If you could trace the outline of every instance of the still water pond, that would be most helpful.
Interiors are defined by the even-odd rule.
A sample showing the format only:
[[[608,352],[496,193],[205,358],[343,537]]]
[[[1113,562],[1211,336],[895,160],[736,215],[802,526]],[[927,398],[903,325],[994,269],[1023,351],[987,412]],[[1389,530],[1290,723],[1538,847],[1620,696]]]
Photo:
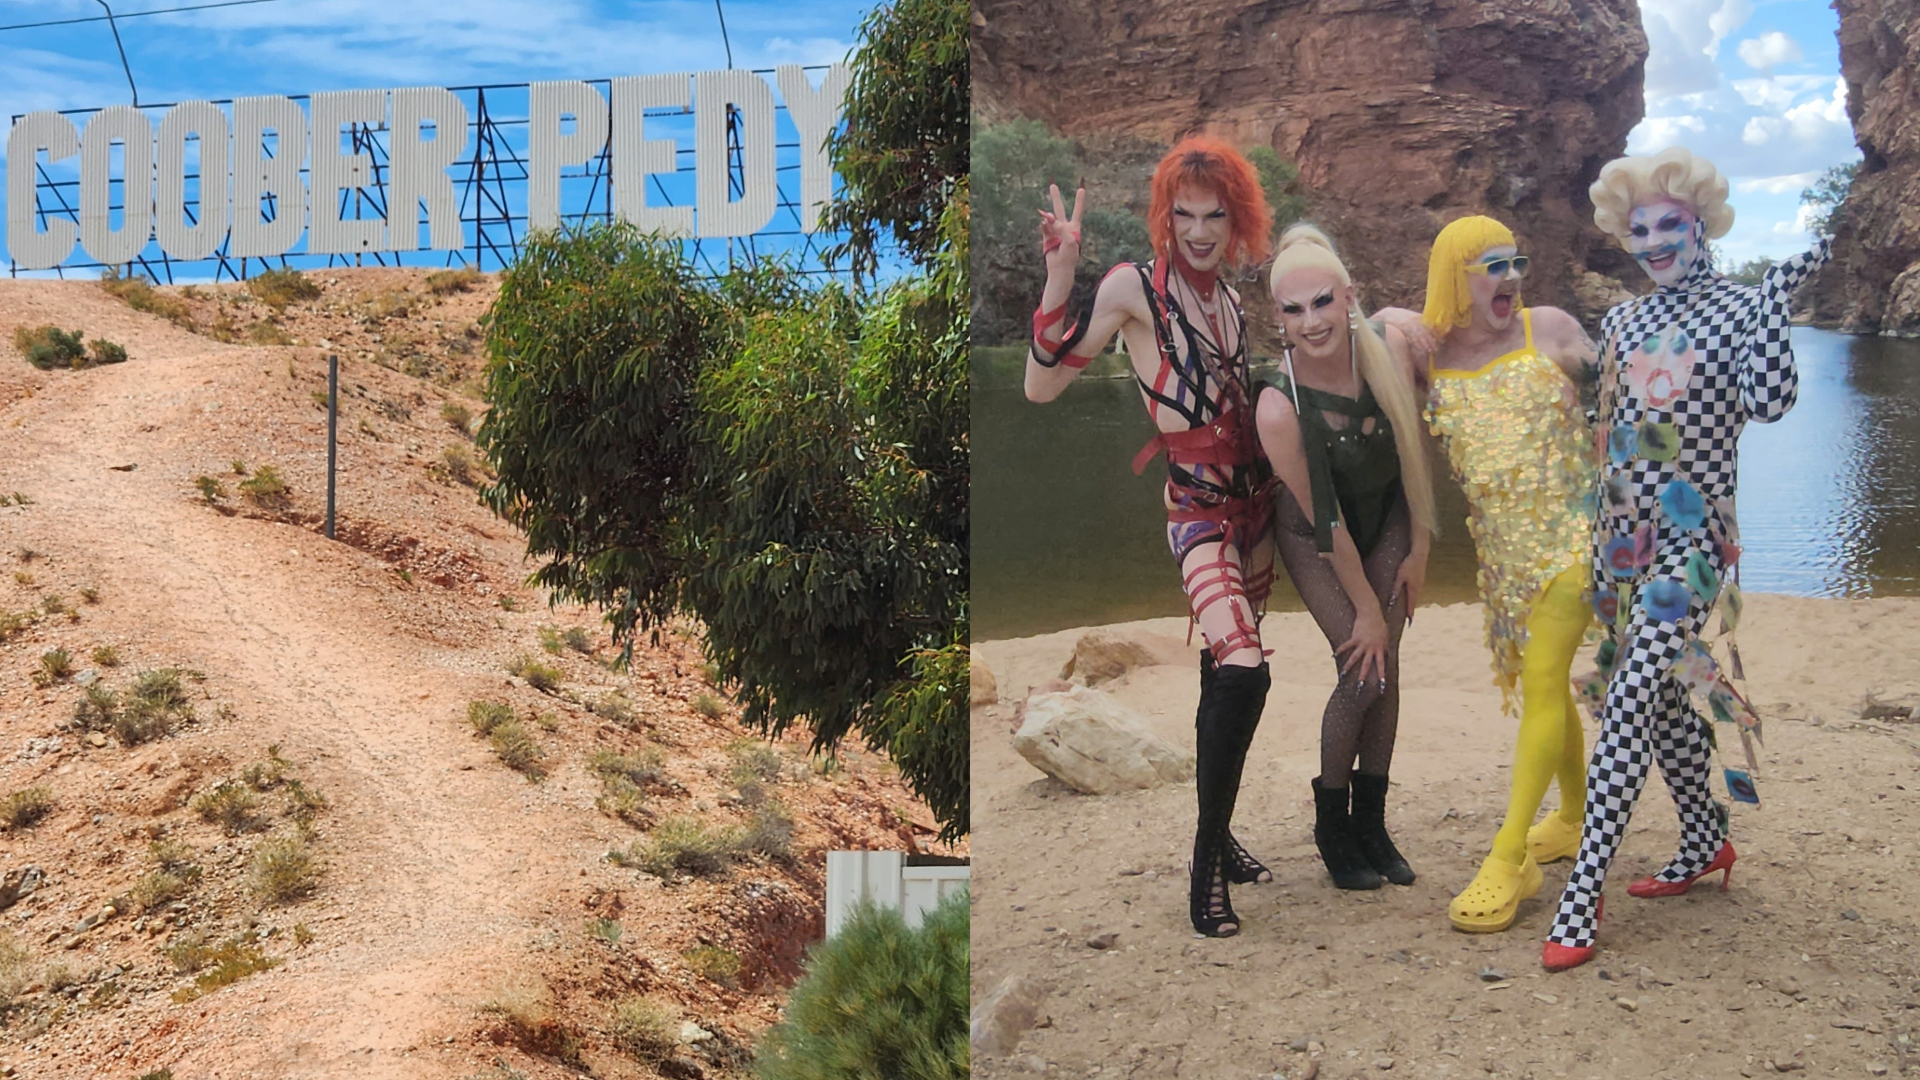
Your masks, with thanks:
[[[1187,612],[1166,545],[1160,494],[1165,466],[1157,460],[1144,477],[1133,477],[1128,463],[1152,432],[1132,380],[1080,378],[1057,402],[1044,406],[1027,403],[1021,389],[1023,350],[976,350],[972,366],[972,592],[974,636],[980,641]],[[1742,585],[1752,591],[1840,597],[1920,595],[1920,342],[1856,337],[1800,326],[1792,333],[1802,381],[1798,404],[1780,423],[1747,425],[1740,447],[1739,510],[1743,542]],[[1445,603],[1474,599],[1474,561],[1461,492],[1445,481],[1440,496],[1444,534],[1434,548],[1424,602]],[[1297,611],[1302,605],[1281,573],[1270,608]]]

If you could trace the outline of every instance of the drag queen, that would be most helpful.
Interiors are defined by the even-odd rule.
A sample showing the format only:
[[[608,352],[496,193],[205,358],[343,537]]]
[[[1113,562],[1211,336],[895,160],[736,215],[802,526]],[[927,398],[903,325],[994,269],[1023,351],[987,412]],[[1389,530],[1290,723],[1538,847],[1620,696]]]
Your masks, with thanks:
[[[1399,638],[1418,600],[1435,520],[1410,353],[1401,331],[1364,320],[1348,273],[1320,229],[1301,223],[1283,233],[1269,278],[1283,340],[1284,372],[1259,393],[1257,419],[1260,441],[1282,489],[1274,500],[1274,531],[1280,559],[1334,652],[1338,680],[1322,716],[1319,775],[1311,783],[1316,807],[1315,842],[1335,885],[1342,889],[1378,889],[1383,879],[1409,886],[1416,876],[1388,835],[1383,816],[1399,716]]]
[[[1554,307],[1522,307],[1519,290],[1529,264],[1506,225],[1487,216],[1458,218],[1441,230],[1432,247],[1424,313],[1390,309],[1380,314],[1398,324],[1413,318],[1439,342],[1425,370],[1430,424],[1470,505],[1469,530],[1474,539],[1487,642],[1506,711],[1521,716],[1506,818],[1475,878],[1449,905],[1450,922],[1464,932],[1498,932],[1513,924],[1519,902],[1536,894],[1544,882],[1540,864],[1573,857],[1579,840],[1586,763],[1580,718],[1571,687],[1571,664],[1591,620],[1587,584],[1595,482],[1594,443],[1579,391],[1595,384],[1595,346],[1572,316]],[[1559,809],[1529,830],[1549,785],[1557,776],[1562,796]]]
[[[1599,735],[1589,767],[1582,842],[1542,954],[1545,968],[1561,971],[1590,961],[1603,914],[1603,881],[1653,762],[1657,760],[1679,813],[1682,840],[1672,861],[1654,876],[1631,883],[1629,894],[1646,897],[1678,895],[1717,870],[1725,889],[1736,854],[1727,837],[1724,808],[1709,795],[1711,736],[1689,693],[1704,694],[1717,716],[1751,715],[1701,638],[1708,618],[1740,556],[1734,509],[1737,440],[1746,421],[1776,422],[1794,405],[1798,382],[1789,339],[1789,302],[1794,289],[1827,258],[1826,244],[1769,268],[1760,286],[1739,286],[1713,271],[1706,244],[1732,226],[1727,182],[1709,162],[1677,147],[1652,156],[1626,157],[1606,164],[1590,190],[1597,224],[1631,252],[1657,288],[1611,309],[1602,322],[1601,413],[1607,441],[1593,543],[1595,607],[1613,637],[1603,656],[1605,683]],[[1722,605],[1724,626],[1738,610],[1730,599]]]
[[[1147,265],[1120,264],[1105,275],[1084,318],[1068,328],[1065,311],[1080,251],[1083,192],[1067,215],[1057,187],[1051,190],[1052,212],[1040,212],[1047,277],[1026,369],[1026,395],[1034,402],[1051,401],[1117,333],[1124,338],[1149,418],[1158,431],[1133,462],[1136,474],[1164,450],[1169,474],[1164,493],[1168,541],[1206,649],[1201,655],[1201,689],[1196,719],[1198,817],[1190,871],[1190,919],[1198,933],[1223,937],[1239,931],[1227,885],[1271,880],[1271,873],[1236,842],[1229,829],[1243,765],[1271,684],[1258,627],[1272,577],[1272,546],[1267,540],[1267,471],[1255,437],[1244,317],[1237,294],[1221,279],[1221,270],[1259,264],[1267,254],[1272,218],[1253,167],[1236,150],[1216,139],[1191,136],[1165,155],[1153,173],[1148,228],[1156,258]]]

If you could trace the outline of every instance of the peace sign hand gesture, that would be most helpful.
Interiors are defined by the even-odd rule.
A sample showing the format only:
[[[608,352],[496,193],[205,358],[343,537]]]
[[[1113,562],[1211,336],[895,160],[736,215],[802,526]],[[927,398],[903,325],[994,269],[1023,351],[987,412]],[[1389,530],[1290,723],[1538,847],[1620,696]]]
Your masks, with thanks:
[[[1050,279],[1060,278],[1070,282],[1080,255],[1081,243],[1081,225],[1085,188],[1077,189],[1071,216],[1067,215],[1058,184],[1050,184],[1049,189],[1053,211],[1039,210],[1043,254]]]

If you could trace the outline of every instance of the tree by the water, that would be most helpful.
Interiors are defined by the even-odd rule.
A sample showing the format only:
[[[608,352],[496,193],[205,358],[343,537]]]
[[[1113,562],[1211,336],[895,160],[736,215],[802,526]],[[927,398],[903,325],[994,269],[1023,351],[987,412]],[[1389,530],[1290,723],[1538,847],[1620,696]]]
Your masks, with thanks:
[[[526,531],[536,584],[604,610],[617,640],[626,644],[680,612],[701,620],[705,649],[751,726],[775,735],[798,723],[811,730],[815,752],[829,753],[849,734],[888,754],[952,840],[968,831],[968,751],[964,701],[968,604],[968,209],[966,177],[965,6],[952,0],[909,0],[870,17],[855,55],[845,130],[830,147],[844,187],[832,210],[860,267],[878,267],[888,227],[915,270],[881,288],[810,280],[775,262],[736,268],[716,280],[700,277],[679,243],[642,234],[622,223],[530,236],[487,320],[489,412],[476,438],[498,477],[481,495],[494,510]],[[959,90],[931,84],[954,74],[914,65],[959,55]]]
[[[1802,191],[1801,203],[1808,208],[1807,230],[1817,237],[1830,239],[1834,234],[1836,214],[1846,197],[1859,165],[1857,161],[1831,167],[1821,173],[1811,186]]]

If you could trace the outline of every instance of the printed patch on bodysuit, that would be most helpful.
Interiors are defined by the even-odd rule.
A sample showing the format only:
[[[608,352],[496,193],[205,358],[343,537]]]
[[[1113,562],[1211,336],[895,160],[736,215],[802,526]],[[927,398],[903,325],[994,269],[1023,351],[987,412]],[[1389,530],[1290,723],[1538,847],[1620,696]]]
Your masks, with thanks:
[[[1642,603],[1649,617],[1658,622],[1677,623],[1685,617],[1691,604],[1692,594],[1683,582],[1670,578],[1656,578],[1646,584],[1642,591]]]
[[[1720,596],[1721,627],[1723,633],[1730,633],[1738,627],[1743,607],[1743,597],[1737,584],[1728,581],[1724,586]]]
[[[1636,451],[1638,439],[1635,427],[1623,424],[1614,426],[1608,433],[1607,442],[1609,459],[1616,467],[1623,467],[1631,461]]]
[[[1599,588],[1592,593],[1592,603],[1596,614],[1601,623],[1609,625],[1615,622],[1619,606],[1619,595],[1611,588]],[[1612,640],[1602,643],[1602,649]],[[1603,663],[1603,667],[1609,666]]]
[[[1615,516],[1625,516],[1633,509],[1632,486],[1628,477],[1623,474],[1608,478],[1604,485],[1604,498],[1608,511]]]
[[[1736,801],[1757,806],[1761,803],[1749,772],[1728,767],[1724,771],[1726,784],[1731,798]]]
[[[1719,593],[1721,586],[1720,577],[1703,554],[1697,550],[1690,554],[1686,566],[1686,578],[1688,586],[1700,599],[1703,605],[1711,606]]]
[[[1633,560],[1635,568],[1645,568],[1651,565],[1654,549],[1655,531],[1650,522],[1642,525],[1633,533]]]
[[[1718,683],[1718,667],[1707,648],[1697,640],[1691,640],[1673,662],[1672,671],[1673,677],[1691,692],[1708,693]]]
[[[1649,461],[1665,463],[1675,460],[1679,451],[1679,433],[1675,423],[1646,420],[1637,425],[1635,442],[1639,456]]]
[[[1632,537],[1616,536],[1609,539],[1603,547],[1603,558],[1611,573],[1616,577],[1625,578],[1633,576],[1636,569],[1634,555],[1634,543]]]
[[[1691,381],[1698,359],[1691,338],[1675,325],[1663,334],[1651,334],[1628,356],[1625,377],[1629,393],[1650,409],[1664,409],[1685,394]]]
[[[1698,489],[1685,480],[1676,479],[1669,482],[1662,490],[1659,497],[1662,508],[1669,521],[1680,531],[1689,531],[1698,528],[1704,523],[1706,516],[1706,504]]]

